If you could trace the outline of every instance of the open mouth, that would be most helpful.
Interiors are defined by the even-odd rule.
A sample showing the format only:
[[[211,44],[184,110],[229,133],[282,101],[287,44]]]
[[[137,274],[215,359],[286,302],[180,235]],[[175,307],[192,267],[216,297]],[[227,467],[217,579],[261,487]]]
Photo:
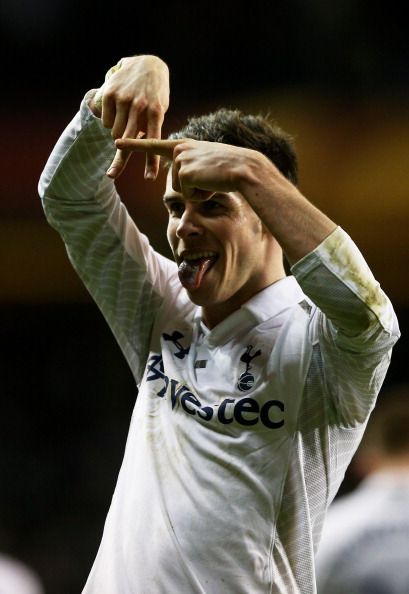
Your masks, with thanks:
[[[193,290],[199,288],[206,273],[213,265],[219,256],[215,252],[207,251],[191,251],[182,254],[182,260],[179,266],[178,273],[181,284],[188,290]]]

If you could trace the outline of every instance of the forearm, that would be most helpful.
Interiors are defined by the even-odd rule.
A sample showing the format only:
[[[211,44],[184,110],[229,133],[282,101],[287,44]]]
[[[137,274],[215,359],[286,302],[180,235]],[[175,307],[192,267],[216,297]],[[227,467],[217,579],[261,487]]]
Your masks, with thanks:
[[[358,336],[372,327],[380,326],[389,333],[393,332],[395,321],[392,306],[373,275],[359,250],[350,237],[322,212],[312,204],[266,159],[257,152],[250,155],[250,165],[242,178],[241,191],[266,226],[279,243],[292,265],[292,271],[309,297],[344,334],[350,336]]]
[[[293,264],[315,249],[335,229],[337,225],[304,197],[298,189],[291,183],[261,154],[251,150],[248,165],[240,173],[239,187],[241,192],[266,226],[279,243],[291,264]]]
[[[106,176],[106,170],[116,150],[109,132],[89,111],[87,105],[83,103],[80,111],[62,134],[53,151],[41,177],[39,188],[48,221],[61,235],[73,266],[104,315],[124,353],[138,382],[146,359],[145,347],[149,342],[149,336],[155,315],[163,300],[160,290],[174,270],[174,264],[154,253],[147,240],[138,230],[120,200],[113,181]]]
[[[99,120],[93,116],[84,100],[78,113],[66,128],[57,142],[46,164],[39,181],[39,193],[46,209],[55,201],[59,205],[73,203],[77,204],[88,201],[94,201],[99,186],[105,175],[106,169],[115,153],[115,147],[111,137],[109,131],[103,128]],[[114,182],[109,182],[112,187]]]

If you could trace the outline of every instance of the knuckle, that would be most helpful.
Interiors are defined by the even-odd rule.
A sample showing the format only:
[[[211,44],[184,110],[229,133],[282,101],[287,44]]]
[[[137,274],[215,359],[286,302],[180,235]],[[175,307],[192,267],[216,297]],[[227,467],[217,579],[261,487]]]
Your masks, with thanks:
[[[116,94],[114,89],[106,88],[103,93],[103,97],[105,101],[110,102],[114,102],[115,100]]]
[[[158,121],[163,121],[164,117],[163,110],[161,104],[157,102],[152,103],[154,104],[149,105],[148,109],[148,113],[150,118]]]
[[[146,97],[141,96],[133,98],[132,103],[132,107],[137,110],[139,111],[143,111],[147,108],[148,104]]]
[[[182,184],[186,182],[186,181],[189,177],[189,172],[188,174],[187,168],[180,168],[178,171],[177,177]]]
[[[127,95],[118,95],[117,99],[116,100],[117,105],[122,108],[128,106],[131,100],[131,98]]]
[[[174,147],[173,152],[175,160],[176,160],[181,163],[183,158],[183,153],[186,147],[185,147],[182,142],[181,144],[178,144]]]

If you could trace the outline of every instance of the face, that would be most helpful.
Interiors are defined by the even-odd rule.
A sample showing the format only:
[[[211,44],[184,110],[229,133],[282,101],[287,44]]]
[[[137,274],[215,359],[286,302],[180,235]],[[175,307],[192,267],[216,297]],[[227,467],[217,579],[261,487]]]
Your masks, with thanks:
[[[168,240],[179,268],[179,278],[187,290],[192,301],[204,308],[205,319],[213,320],[213,325],[237,309],[259,291],[273,282],[269,264],[273,238],[264,228],[259,218],[239,193],[226,193],[214,194],[210,199],[203,201],[194,201],[186,200],[183,195],[174,191],[169,173],[164,200],[169,216],[167,235]]]

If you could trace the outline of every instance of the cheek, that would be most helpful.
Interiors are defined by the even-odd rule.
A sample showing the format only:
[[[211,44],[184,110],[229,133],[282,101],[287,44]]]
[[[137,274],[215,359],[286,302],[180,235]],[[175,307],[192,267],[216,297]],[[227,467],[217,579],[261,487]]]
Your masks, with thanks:
[[[243,201],[240,208],[237,219],[238,224],[243,228],[247,230],[249,236],[261,236],[263,228],[263,224],[261,220],[246,201]]]
[[[252,212],[252,216],[249,219],[249,227],[251,231],[251,234],[259,238],[261,238],[262,237],[264,233],[263,224],[261,220],[256,214]]]
[[[167,239],[170,246],[173,249],[175,245],[176,239],[176,227],[173,221],[169,220],[167,228]]]
[[[241,243],[243,247],[247,246],[252,252],[259,244],[263,242],[264,236],[263,226],[261,221],[256,215],[248,217],[250,216],[243,217],[240,226]]]

